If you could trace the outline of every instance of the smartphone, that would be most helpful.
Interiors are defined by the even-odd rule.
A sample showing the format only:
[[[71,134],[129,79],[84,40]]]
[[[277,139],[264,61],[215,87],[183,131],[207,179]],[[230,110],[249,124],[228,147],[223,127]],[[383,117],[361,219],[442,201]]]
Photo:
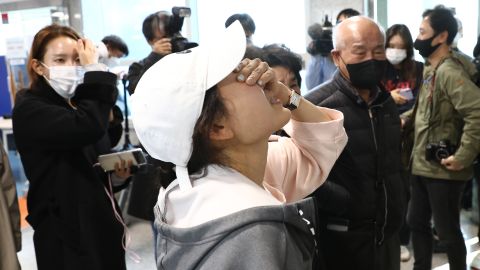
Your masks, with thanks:
[[[410,100],[414,99],[414,97],[411,89],[409,88],[402,88],[404,89],[400,89],[399,94],[403,97],[408,100]]]
[[[124,160],[127,162],[132,160],[132,166],[140,166],[146,164],[146,159],[143,152],[141,148],[136,148],[128,150],[98,156],[98,161],[101,167],[106,171],[115,171],[115,163],[120,162]]]

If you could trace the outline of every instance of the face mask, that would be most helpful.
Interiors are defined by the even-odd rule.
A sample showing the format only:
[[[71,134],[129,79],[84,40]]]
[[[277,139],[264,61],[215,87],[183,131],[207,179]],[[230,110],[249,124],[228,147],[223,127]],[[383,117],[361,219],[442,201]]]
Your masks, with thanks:
[[[431,45],[431,44],[436,35],[435,35],[428,39],[422,40],[421,40],[417,38],[414,43],[414,48],[419,51],[419,53],[422,57],[427,58],[442,44],[438,44],[434,46]]]
[[[352,85],[359,89],[374,89],[380,82],[384,75],[386,60],[376,60],[372,59],[366,61],[354,64],[346,64],[346,66]]]
[[[113,67],[118,66],[120,61],[119,60],[117,57],[112,57],[108,58],[103,58],[99,59],[99,62],[104,64],[108,67],[110,68]]]
[[[97,53],[100,59],[101,58],[108,58],[108,50],[106,46],[103,42],[100,42],[96,44]]]
[[[73,97],[77,86],[82,83],[85,72],[84,68],[80,66],[53,66],[49,67],[42,63],[46,67],[49,69],[49,75],[50,79],[44,77],[55,91],[59,95],[66,99],[69,99]]]
[[[387,48],[386,51],[386,57],[389,62],[393,65],[396,65],[402,62],[407,56],[407,54],[406,49],[399,49],[391,48]]]

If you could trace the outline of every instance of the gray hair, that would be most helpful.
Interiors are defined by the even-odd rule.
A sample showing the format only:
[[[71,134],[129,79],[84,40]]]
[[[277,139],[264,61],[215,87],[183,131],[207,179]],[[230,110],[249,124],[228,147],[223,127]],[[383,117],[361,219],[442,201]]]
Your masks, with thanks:
[[[346,47],[346,43],[343,37],[338,37],[338,29],[341,25],[347,21],[347,23],[351,20],[357,20],[360,18],[364,18],[369,20],[375,24],[378,28],[382,36],[384,44],[385,45],[386,40],[386,36],[384,28],[372,19],[366,16],[353,16],[355,17],[348,18],[340,23],[340,24],[334,26],[332,30],[332,38],[334,49],[335,50],[337,50],[342,49]]]

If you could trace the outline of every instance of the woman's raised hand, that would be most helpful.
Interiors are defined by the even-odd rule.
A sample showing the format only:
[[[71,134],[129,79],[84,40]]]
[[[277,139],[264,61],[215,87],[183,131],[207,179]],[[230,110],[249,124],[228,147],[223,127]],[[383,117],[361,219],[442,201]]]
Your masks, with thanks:
[[[247,59],[242,60],[235,70],[234,72],[240,73],[237,76],[237,80],[245,83],[249,85],[253,85],[257,84],[264,90],[266,94],[272,97],[278,98],[283,105],[287,104],[290,96],[291,90],[277,79],[275,73],[269,66],[266,62],[264,62],[257,58],[252,60],[245,58]]]
[[[98,55],[96,51],[96,48],[92,41],[88,39],[81,39],[77,40],[77,49],[80,61],[80,64],[83,66],[91,64],[95,64],[98,63]]]

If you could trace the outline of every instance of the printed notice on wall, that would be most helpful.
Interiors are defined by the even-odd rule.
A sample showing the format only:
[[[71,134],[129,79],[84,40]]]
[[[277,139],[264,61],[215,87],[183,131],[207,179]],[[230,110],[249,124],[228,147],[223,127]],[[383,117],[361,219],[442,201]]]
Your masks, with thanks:
[[[24,39],[22,38],[17,37],[15,38],[10,38],[6,39],[6,55],[8,59],[25,58],[27,57],[27,50],[25,46]]]

